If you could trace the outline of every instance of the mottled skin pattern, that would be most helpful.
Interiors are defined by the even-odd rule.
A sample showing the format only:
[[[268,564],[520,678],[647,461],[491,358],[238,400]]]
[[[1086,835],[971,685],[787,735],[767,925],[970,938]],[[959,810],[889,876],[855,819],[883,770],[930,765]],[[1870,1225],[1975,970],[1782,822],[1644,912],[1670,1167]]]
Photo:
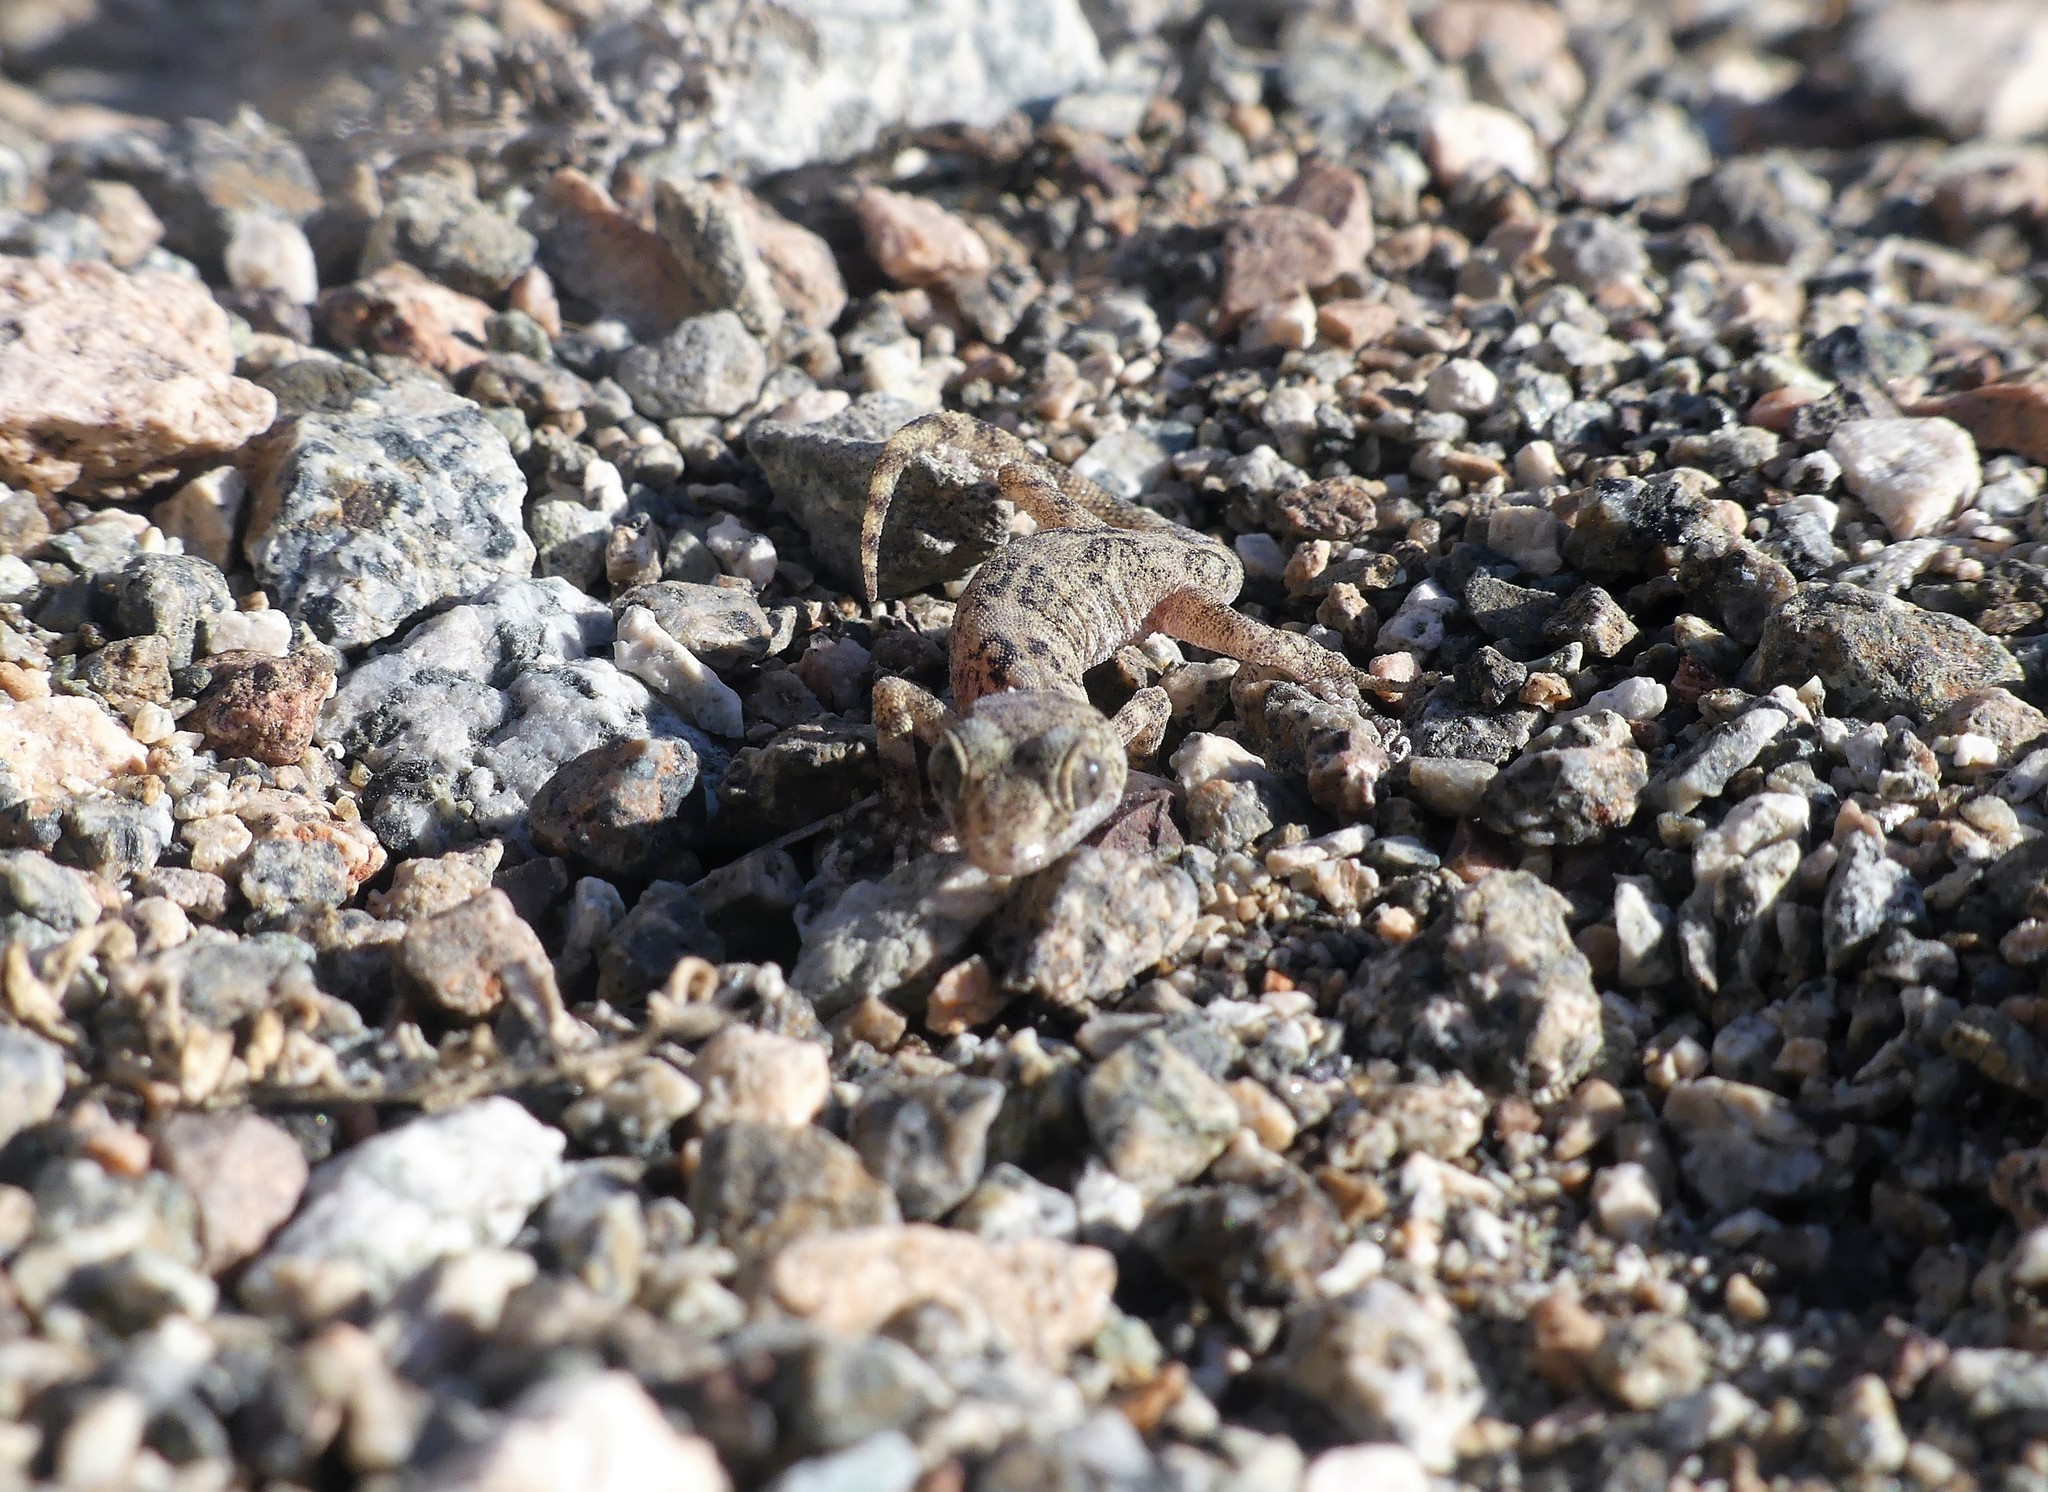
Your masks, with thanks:
[[[1107,819],[1122,799],[1130,757],[1146,757],[1159,746],[1170,711],[1163,689],[1143,688],[1110,720],[1089,704],[1082,674],[1152,632],[1281,672],[1336,700],[1356,702],[1360,690],[1385,687],[1313,640],[1248,619],[1230,608],[1244,581],[1238,558],[1218,541],[1121,500],[1071,471],[1050,463],[1004,430],[946,411],[912,422],[891,437],[873,471],[861,545],[865,594],[876,599],[882,530],[896,482],[911,460],[930,453],[971,466],[1040,526],[982,563],[957,604],[952,632],[950,677],[953,709],[904,679],[878,678],[873,700],[887,800],[899,824],[921,824],[915,748],[927,745],[931,788],[964,852],[991,874],[1028,874],[1065,854]]]

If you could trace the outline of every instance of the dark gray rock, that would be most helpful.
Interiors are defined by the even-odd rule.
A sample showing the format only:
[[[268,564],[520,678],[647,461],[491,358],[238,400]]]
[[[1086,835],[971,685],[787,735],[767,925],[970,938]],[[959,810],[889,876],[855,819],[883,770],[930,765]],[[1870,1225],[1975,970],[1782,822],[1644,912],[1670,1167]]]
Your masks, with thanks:
[[[980,1179],[985,1162],[988,1132],[1004,1102],[1005,1087],[993,1079],[954,1076],[917,1079],[874,1087],[853,1107],[847,1135],[869,1170],[892,1188],[906,1220],[936,1221],[964,1199]]]
[[[214,565],[195,556],[141,553],[125,563],[112,584],[113,622],[121,637],[160,636],[169,642],[168,666],[175,671],[192,663],[197,628],[202,617],[234,610],[234,602],[224,577]]]
[[[866,1171],[854,1149],[817,1127],[796,1128],[740,1122],[719,1126],[706,1135],[689,1194],[690,1207],[699,1224],[744,1258],[764,1258],[798,1237],[821,1231],[900,1222],[891,1191]]]
[[[724,958],[724,938],[709,927],[692,891],[680,882],[655,881],[614,929],[599,955],[598,996],[617,1007],[636,1005],[652,990],[660,985],[683,956],[693,954],[718,962]]]
[[[736,414],[756,398],[769,369],[765,351],[737,314],[727,310],[686,318],[656,342],[631,349],[619,359],[614,375],[642,415],[657,420],[703,415],[724,417]]]
[[[1556,744],[1527,752],[1493,778],[1485,790],[1481,816],[1487,827],[1533,846],[1567,846],[1594,843],[1633,821],[1648,776],[1647,757],[1635,747],[1626,721],[1611,711],[1600,711],[1563,724]]]
[[[1588,962],[1571,939],[1565,898],[1525,871],[1499,871],[1458,892],[1447,913],[1411,942],[1367,960],[1340,1003],[1340,1015],[1358,1031],[1367,1050],[1467,1072],[1488,1086],[1535,1094],[1562,1094],[1593,1068],[1603,1048],[1603,1014]]]
[[[1757,686],[1800,685],[1817,676],[1826,689],[1829,712],[1880,721],[1898,713],[1928,721],[1954,701],[1985,686],[2019,681],[2021,668],[2003,644],[1961,618],[1928,610],[1851,585],[1807,584],[1770,616],[1745,676]]]
[[[357,274],[365,276],[392,262],[410,263],[435,280],[465,294],[486,298],[501,295],[534,260],[538,242],[530,232],[476,198],[470,184],[436,172],[403,176],[388,192],[382,213],[370,228]]]

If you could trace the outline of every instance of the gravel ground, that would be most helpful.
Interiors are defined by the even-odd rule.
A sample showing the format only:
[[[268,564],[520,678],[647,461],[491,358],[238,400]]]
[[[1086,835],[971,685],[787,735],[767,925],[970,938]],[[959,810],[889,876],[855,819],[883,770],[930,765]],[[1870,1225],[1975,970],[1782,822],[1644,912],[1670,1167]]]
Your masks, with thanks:
[[[431,1492],[1434,1492],[1479,1489],[2048,1489],[2048,274],[2048,14],[2036,0],[908,0],[896,7],[704,0],[0,0],[0,1488]],[[1357,713],[1260,671],[1153,638],[1089,676],[1104,711],[1159,683],[1174,706],[1164,746],[1090,845],[1017,882],[898,835],[876,804],[875,677],[942,687],[954,597],[1022,520],[943,459],[907,472],[884,547],[880,604],[859,600],[858,517],[881,440],[940,406],[999,424],[1118,493],[1235,545],[1249,613],[1339,647],[1407,702]]]

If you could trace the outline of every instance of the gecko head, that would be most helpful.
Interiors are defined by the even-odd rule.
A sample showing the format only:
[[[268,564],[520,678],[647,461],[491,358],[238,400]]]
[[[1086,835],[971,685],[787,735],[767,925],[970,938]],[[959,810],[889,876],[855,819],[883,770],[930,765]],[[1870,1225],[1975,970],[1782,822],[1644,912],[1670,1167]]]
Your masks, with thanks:
[[[949,727],[931,753],[929,776],[933,790],[968,858],[991,875],[1022,875],[1040,869],[1076,846],[1108,818],[1122,798],[1128,772],[1123,744],[1108,720],[1085,702],[1050,692],[1016,691],[981,697],[967,716]]]

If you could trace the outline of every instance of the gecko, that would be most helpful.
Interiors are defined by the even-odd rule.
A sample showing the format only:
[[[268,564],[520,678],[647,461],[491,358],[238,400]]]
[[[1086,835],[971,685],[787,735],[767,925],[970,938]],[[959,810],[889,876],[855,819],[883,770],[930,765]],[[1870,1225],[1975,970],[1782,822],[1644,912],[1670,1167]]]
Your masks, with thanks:
[[[1003,877],[1027,874],[1058,860],[1108,819],[1123,799],[1131,763],[1157,752],[1170,715],[1168,696],[1157,684],[1141,689],[1111,718],[1090,704],[1083,673],[1153,633],[1274,670],[1336,702],[1357,704],[1362,692],[1399,688],[1357,669],[1341,653],[1233,610],[1245,577],[1239,558],[1219,540],[1115,496],[1078,473],[1044,458],[1011,433],[958,412],[942,411],[909,422],[887,439],[872,471],[860,538],[861,579],[870,604],[878,600],[881,539],[895,487],[911,461],[927,454],[958,458],[1038,525],[982,562],[956,603],[950,649],[951,708],[919,686],[893,675],[876,679],[872,699],[886,808],[900,826],[925,824],[916,751],[925,746],[930,790],[961,849],[981,870]]]

